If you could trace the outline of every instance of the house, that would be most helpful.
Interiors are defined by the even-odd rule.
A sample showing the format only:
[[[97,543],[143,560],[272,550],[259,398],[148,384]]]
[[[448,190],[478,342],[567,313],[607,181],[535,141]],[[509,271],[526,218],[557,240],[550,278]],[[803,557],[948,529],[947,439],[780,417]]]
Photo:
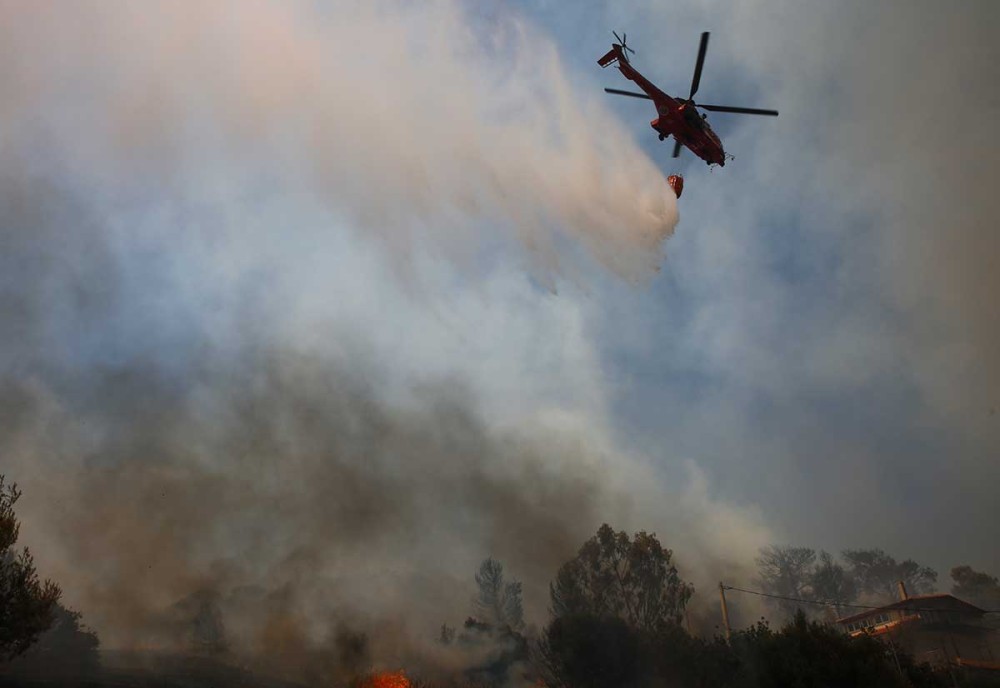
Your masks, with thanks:
[[[901,600],[893,603],[838,619],[837,623],[850,635],[855,636],[867,633],[885,641],[893,648],[905,649],[919,662],[927,662],[936,666],[956,665],[984,669],[1000,670],[1000,632],[984,623],[985,611],[950,594],[939,594],[908,596],[902,583],[900,583]]]

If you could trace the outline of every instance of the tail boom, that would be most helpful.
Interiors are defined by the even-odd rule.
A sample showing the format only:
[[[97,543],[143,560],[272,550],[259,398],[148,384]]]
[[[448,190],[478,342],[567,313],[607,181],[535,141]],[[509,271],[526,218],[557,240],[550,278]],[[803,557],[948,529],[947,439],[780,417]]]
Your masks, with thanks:
[[[603,56],[598,61],[598,63],[602,68],[607,67],[617,62],[623,63],[627,62],[624,56],[621,45],[617,44],[613,44],[612,48]]]

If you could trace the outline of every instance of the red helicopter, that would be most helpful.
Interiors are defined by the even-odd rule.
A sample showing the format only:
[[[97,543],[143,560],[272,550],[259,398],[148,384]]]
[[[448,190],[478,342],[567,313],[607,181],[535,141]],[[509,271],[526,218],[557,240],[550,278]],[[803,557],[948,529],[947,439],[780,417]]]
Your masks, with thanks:
[[[710,165],[715,164],[723,166],[727,157],[719,138],[708,124],[706,115],[698,113],[696,108],[716,112],[778,116],[778,111],[739,107],[697,104],[693,99],[699,87],[701,75],[708,44],[709,32],[702,33],[699,51],[688,99],[673,98],[659,89],[631,66],[627,54],[636,52],[626,45],[625,34],[621,37],[612,32],[618,42],[613,44],[611,50],[597,61],[603,68],[615,63],[626,78],[636,83],[645,93],[638,93],[608,88],[603,89],[609,93],[646,99],[654,101],[658,115],[650,124],[657,132],[661,141],[672,134],[675,140],[673,157],[678,157],[682,146],[686,147]]]

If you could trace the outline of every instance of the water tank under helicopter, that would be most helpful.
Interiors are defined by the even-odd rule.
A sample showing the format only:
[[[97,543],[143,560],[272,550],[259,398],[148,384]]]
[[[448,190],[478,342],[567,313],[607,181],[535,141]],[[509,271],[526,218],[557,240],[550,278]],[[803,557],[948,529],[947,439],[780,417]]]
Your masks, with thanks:
[[[676,197],[679,199],[682,194],[684,183],[683,176],[674,174],[667,177],[668,184],[674,192]]]

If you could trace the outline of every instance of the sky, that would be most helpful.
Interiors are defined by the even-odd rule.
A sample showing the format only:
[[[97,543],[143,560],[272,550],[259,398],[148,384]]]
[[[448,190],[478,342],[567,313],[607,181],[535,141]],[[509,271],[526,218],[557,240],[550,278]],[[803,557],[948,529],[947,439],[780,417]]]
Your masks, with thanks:
[[[995,500],[1000,432],[997,199],[1000,61],[992,35],[1000,10],[991,2],[812,3],[694,1],[556,2],[214,2],[0,4],[0,408],[0,471],[21,485],[22,539],[109,646],[161,642],[160,615],[174,601],[204,588],[223,594],[248,649],[277,633],[321,646],[339,624],[375,628],[384,657],[431,651],[414,639],[467,615],[473,572],[481,558],[497,555],[524,584],[528,616],[544,623],[548,580],[600,523],[655,532],[705,596],[719,580],[748,585],[757,548],[774,542],[823,548],[874,547],[936,567],[943,587],[954,564],[1000,572]],[[687,91],[701,30],[713,32],[699,96],[707,102],[778,109],[779,118],[709,115],[734,161],[716,170],[655,140],[649,103],[605,95],[602,87],[628,87],[621,74],[597,66],[613,30],[627,31],[636,67],[670,94]],[[683,199],[675,200],[664,181],[674,171],[686,175]],[[280,606],[239,604],[245,594]]]

